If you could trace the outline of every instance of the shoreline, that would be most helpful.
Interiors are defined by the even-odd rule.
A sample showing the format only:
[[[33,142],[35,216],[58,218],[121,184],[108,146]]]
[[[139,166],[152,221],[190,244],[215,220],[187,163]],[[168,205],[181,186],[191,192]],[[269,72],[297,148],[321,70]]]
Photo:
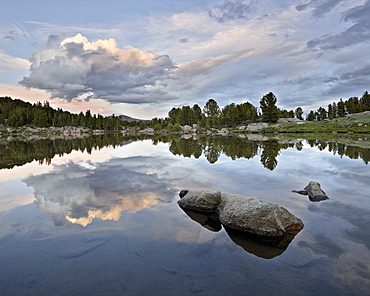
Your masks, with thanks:
[[[143,136],[178,135],[185,139],[195,138],[199,136],[233,136],[257,141],[261,139],[280,140],[295,140],[300,139],[304,140],[331,141],[351,145],[360,146],[364,148],[370,148],[370,110],[362,113],[348,115],[344,117],[320,121],[303,121],[292,118],[290,119],[282,118],[276,123],[253,123],[229,127],[209,128],[201,127],[197,124],[191,125],[179,126],[177,130],[157,129],[150,127],[138,128],[140,127],[124,127],[119,130],[95,130],[83,127],[70,126],[58,127],[43,127],[41,128],[28,126],[16,127],[11,127],[0,124],[0,141],[4,143],[14,140],[20,140],[29,141],[41,139],[73,139],[84,138],[95,135],[99,135],[120,134],[124,136]]]

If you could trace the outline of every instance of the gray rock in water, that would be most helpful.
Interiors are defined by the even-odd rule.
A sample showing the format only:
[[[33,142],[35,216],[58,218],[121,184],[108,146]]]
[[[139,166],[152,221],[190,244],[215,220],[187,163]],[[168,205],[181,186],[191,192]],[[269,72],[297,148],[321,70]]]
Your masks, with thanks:
[[[219,209],[219,217],[222,224],[232,228],[257,234],[263,236],[280,236],[286,233],[298,233],[303,227],[303,222],[288,211],[288,210],[276,204],[273,204],[254,197],[223,194],[222,198],[222,202]]]
[[[177,202],[181,207],[185,209],[192,210],[208,212],[217,212],[218,207],[221,202],[221,191],[209,191],[187,190],[182,190],[179,195],[181,199]]]
[[[305,190],[293,190],[292,192],[298,193],[304,195],[308,195],[310,200],[313,201],[320,201],[325,200],[330,198],[326,195],[326,193],[321,189],[321,185],[318,182],[312,181],[303,189]]]
[[[328,197],[325,192],[321,189],[321,185],[318,182],[312,181],[303,189],[307,192],[310,199],[323,200],[328,199]]]
[[[303,227],[302,221],[293,215],[287,210],[281,206],[264,201],[255,197],[228,194],[217,191],[201,191],[183,190],[179,193],[181,198],[178,202],[181,208],[192,210],[211,212],[215,212],[219,215],[219,219],[222,224],[231,228],[263,236],[280,236],[286,233],[298,233]]]

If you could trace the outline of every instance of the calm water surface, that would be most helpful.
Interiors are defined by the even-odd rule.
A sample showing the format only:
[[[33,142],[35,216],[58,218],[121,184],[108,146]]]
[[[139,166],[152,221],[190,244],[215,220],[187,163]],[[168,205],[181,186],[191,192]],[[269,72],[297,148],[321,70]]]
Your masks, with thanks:
[[[271,145],[251,143],[234,144],[223,150],[221,143],[203,144],[189,139],[181,149],[174,144],[145,140],[123,142],[122,145],[98,147],[87,150],[53,154],[42,161],[25,162],[16,166],[6,163],[0,171],[0,295],[290,295],[370,295],[370,198],[369,193],[370,169],[363,157],[356,156],[352,158],[333,152],[329,146],[313,147],[305,141],[279,149],[276,142]],[[287,248],[274,253],[268,248],[248,240],[241,241],[229,236],[225,230],[202,225],[207,217],[187,214],[177,206],[178,193],[182,188],[195,189],[211,188],[226,192],[255,196],[282,205],[304,222],[305,227],[293,240]],[[308,198],[290,191],[303,189],[311,180],[319,182],[330,199],[320,202],[311,202]]]

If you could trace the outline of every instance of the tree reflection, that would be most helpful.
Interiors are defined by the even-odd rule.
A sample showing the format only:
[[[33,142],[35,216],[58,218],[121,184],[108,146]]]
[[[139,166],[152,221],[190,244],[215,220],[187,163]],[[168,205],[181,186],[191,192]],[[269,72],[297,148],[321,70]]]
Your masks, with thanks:
[[[234,160],[241,158],[250,159],[260,154],[260,162],[266,169],[273,170],[277,167],[278,162],[277,158],[282,150],[290,148],[294,148],[299,151],[303,150],[305,140],[295,141],[280,141],[276,139],[272,139],[261,141],[248,140],[247,138],[242,138],[234,136],[221,137],[203,136],[204,137],[185,139],[173,139],[169,140],[170,136],[160,138],[164,142],[171,142],[170,147],[170,151],[175,155],[182,155],[186,157],[193,157],[198,158],[203,154],[211,164],[216,163],[222,153]],[[352,159],[362,159],[367,164],[370,160],[370,149],[338,143],[319,140],[306,140],[311,147],[317,147],[320,151],[327,150],[331,152],[335,155],[346,156]]]
[[[107,135],[102,135],[71,139],[42,139],[26,141],[28,140],[13,140],[8,142],[0,143],[0,169],[8,168],[12,168],[15,166],[21,166],[35,160],[42,164],[50,165],[53,157],[57,155],[70,154],[73,150],[78,151],[84,151],[91,153],[92,149],[99,149],[111,145],[116,146],[121,145],[126,141],[130,141],[129,137],[124,137],[120,134],[111,134]]]
[[[216,143],[210,143],[210,145],[207,145],[207,146],[204,152],[206,159],[212,164],[216,163],[221,154],[221,150],[217,145]]]
[[[268,143],[264,143],[260,146],[263,146],[263,152],[262,152],[260,161],[264,167],[270,170],[274,170],[276,167],[278,162],[277,161],[277,157],[281,148],[278,142],[269,142]]]
[[[308,143],[309,143],[311,147],[316,147],[320,150],[324,150],[326,148],[332,153],[335,155],[344,156],[346,156],[352,159],[362,159],[367,165],[370,160],[370,149],[341,143],[331,142],[325,142],[321,140],[309,140]]]
[[[198,158],[202,155],[202,150],[201,143],[200,143],[192,138],[191,139],[177,138],[178,139],[173,139],[170,145],[169,150],[175,155],[183,155],[184,157],[188,157],[195,156],[193,157]]]
[[[66,153],[70,153],[74,150],[86,151],[91,154],[92,149],[99,149],[111,145],[115,146],[134,141],[150,139],[155,146],[158,142],[169,143],[169,149],[172,154],[187,157],[193,157],[197,159],[203,155],[212,164],[216,163],[222,154],[234,160],[241,158],[250,159],[259,155],[261,163],[266,169],[273,170],[277,167],[278,162],[277,158],[283,149],[294,148],[299,151],[303,149],[303,142],[306,140],[297,141],[262,140],[256,141],[234,136],[205,136],[184,138],[177,134],[156,134],[151,136],[142,134],[137,136],[124,136],[121,134],[108,134],[104,135],[94,136],[74,139],[42,139],[29,141],[16,139],[8,142],[0,143],[0,169],[23,165],[27,163],[35,160],[42,164],[50,164],[55,155],[62,155]],[[307,143],[312,147],[317,147],[320,151],[325,150],[329,151],[335,155],[346,156],[352,159],[362,159],[366,165],[370,160],[370,149],[361,147],[320,140],[307,140]]]
[[[203,154],[208,161],[212,164],[216,163],[219,158],[222,154],[229,157],[233,160],[240,158],[250,159],[260,154],[261,158],[260,160],[263,166],[268,169],[271,170],[275,169],[277,165],[277,157],[281,149],[293,148],[295,147],[299,150],[301,150],[303,145],[301,144],[288,143],[282,144],[275,140],[264,142],[252,141],[233,136],[231,137],[219,137],[205,136],[196,139],[192,138],[188,139],[183,138],[179,139],[174,139],[171,141],[169,150],[175,155],[182,155],[185,157],[193,157],[198,158]]]
[[[326,149],[335,155],[346,156],[352,159],[362,159],[367,164],[370,160],[370,149],[356,146],[333,142],[320,140],[281,141],[276,139],[272,139],[261,141],[252,140],[235,136],[202,136],[194,138],[192,137],[185,139],[181,135],[167,134],[158,134],[148,138],[152,139],[153,143],[163,142],[170,143],[170,151],[175,155],[182,155],[186,157],[191,157],[198,158],[203,154],[210,163],[215,164],[222,153],[233,160],[241,158],[250,159],[260,155],[262,165],[269,170],[275,169],[278,163],[277,159],[281,150],[293,148],[299,151],[303,149],[305,141],[312,147],[316,147],[321,151]]]

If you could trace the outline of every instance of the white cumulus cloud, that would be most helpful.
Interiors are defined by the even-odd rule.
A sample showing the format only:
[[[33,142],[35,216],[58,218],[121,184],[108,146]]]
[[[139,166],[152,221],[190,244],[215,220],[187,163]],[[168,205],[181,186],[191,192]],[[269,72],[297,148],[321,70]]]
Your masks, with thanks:
[[[160,101],[174,98],[165,91],[166,81],[175,66],[169,56],[159,55],[152,51],[145,51],[129,46],[119,48],[114,38],[91,42],[80,33],[72,37],[65,38],[58,44],[50,42],[59,38],[50,38],[45,48],[34,51],[30,60],[31,64],[29,76],[22,79],[20,83],[23,87],[42,89],[50,93],[52,98],[63,98],[69,101],[81,96],[103,99],[112,103],[124,102],[129,103],[140,103]]]

